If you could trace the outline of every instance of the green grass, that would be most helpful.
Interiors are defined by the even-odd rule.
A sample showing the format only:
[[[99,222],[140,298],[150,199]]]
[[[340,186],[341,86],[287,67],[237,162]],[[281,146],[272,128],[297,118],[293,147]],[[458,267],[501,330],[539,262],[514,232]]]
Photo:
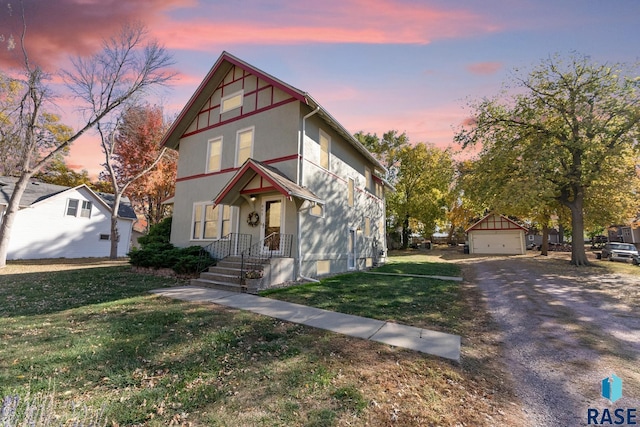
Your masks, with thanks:
[[[420,327],[432,328],[460,334],[461,328],[460,321],[464,307],[460,297],[460,282],[418,277],[405,277],[367,274],[368,273],[348,273],[324,279],[319,283],[310,283],[293,287],[264,291],[261,295],[277,299],[344,313],[382,320],[388,320]],[[410,274],[460,276],[460,269],[455,264],[426,261],[427,257],[420,255],[407,257],[392,257],[389,263],[372,271]]]
[[[71,403],[85,405],[96,413],[103,411],[109,425],[137,425],[286,426],[387,425],[390,414],[399,412],[398,425],[454,424],[458,421],[472,422],[480,411],[493,411],[473,373],[465,372],[464,367],[428,356],[218,306],[175,301],[147,294],[148,290],[183,283],[172,279],[132,273],[128,267],[84,268],[80,264],[71,270],[22,273],[0,272],[0,395],[50,393],[53,386],[56,398],[56,413],[64,418],[72,412]],[[434,325],[449,330],[466,327],[456,317],[464,314],[464,298],[460,298],[457,282],[355,274],[326,279],[321,285],[337,307],[359,307],[356,313],[413,324]],[[323,294],[305,286],[293,288],[289,292],[311,292],[321,301]],[[480,361],[483,379],[490,370]],[[466,402],[464,410],[458,409],[461,400]]]

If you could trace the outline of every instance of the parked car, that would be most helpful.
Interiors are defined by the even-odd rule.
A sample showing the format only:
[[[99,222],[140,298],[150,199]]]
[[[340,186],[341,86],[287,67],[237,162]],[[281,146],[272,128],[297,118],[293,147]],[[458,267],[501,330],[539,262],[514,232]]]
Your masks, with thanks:
[[[633,262],[640,255],[637,249],[634,245],[627,243],[609,242],[603,246],[601,255],[602,259],[608,259],[611,261],[616,261]]]

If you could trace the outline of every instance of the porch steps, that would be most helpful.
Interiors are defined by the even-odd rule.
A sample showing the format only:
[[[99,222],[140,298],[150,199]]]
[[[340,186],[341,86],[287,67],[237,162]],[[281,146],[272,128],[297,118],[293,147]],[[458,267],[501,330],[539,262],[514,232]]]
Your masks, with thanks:
[[[239,257],[231,256],[219,261],[215,266],[209,267],[207,271],[201,273],[199,278],[195,279],[191,279],[191,286],[201,286],[210,288],[235,292],[243,292],[257,294],[258,289],[253,289],[241,286],[241,275],[242,259]],[[251,270],[257,270],[256,266],[259,265],[255,259],[245,259],[245,269],[247,264],[251,265]],[[264,271],[264,266],[262,266],[261,271]]]

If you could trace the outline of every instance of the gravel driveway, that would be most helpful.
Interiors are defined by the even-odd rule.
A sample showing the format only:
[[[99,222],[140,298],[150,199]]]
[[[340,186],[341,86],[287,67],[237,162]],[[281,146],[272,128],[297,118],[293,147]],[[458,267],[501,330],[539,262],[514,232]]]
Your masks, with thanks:
[[[522,425],[539,426],[574,426],[587,425],[587,409],[637,408],[640,412],[640,277],[609,273],[599,268],[576,268],[568,265],[567,261],[542,257],[525,256],[477,258],[463,262],[470,267],[471,279],[483,293],[489,310],[499,329],[504,350],[505,362],[514,382],[515,390],[527,418]],[[600,381],[613,373],[623,379],[623,398],[613,404],[600,396]]]

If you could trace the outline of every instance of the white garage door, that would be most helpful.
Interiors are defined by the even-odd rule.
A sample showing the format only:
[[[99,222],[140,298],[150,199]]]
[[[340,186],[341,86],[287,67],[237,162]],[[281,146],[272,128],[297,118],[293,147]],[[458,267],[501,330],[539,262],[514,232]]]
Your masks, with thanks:
[[[478,254],[522,254],[522,230],[474,230],[472,233],[472,248],[471,252]]]

